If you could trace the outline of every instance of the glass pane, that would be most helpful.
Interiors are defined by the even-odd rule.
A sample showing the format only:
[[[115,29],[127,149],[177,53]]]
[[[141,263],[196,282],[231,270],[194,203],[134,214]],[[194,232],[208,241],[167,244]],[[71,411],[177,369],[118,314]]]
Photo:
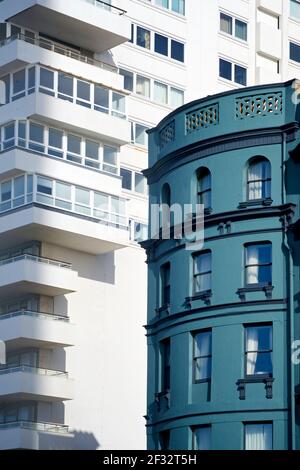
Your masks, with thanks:
[[[208,253],[204,253],[199,255],[194,258],[195,268],[195,274],[199,274],[209,272],[207,271],[211,271],[211,254],[209,251]]]
[[[133,91],[133,78],[134,76],[132,72],[127,71],[123,69],[119,69],[119,73],[124,77],[124,87],[126,90]]]
[[[290,42],[290,59],[297,62],[300,62],[300,45]]]
[[[13,94],[16,94],[21,92],[25,90],[25,70],[21,70],[13,74]]]
[[[194,432],[194,446],[195,450],[203,451],[212,449],[211,448],[211,427],[209,426],[203,426],[205,427],[200,427],[195,429]]]
[[[212,360],[211,362],[211,357],[201,357],[203,358],[199,358],[195,359],[195,379],[196,381],[201,380],[206,380],[211,378],[211,366]]]
[[[77,97],[87,101],[90,101],[90,85],[89,83],[78,80],[77,81]]]
[[[155,0],[155,4],[158,6],[165,8],[169,8],[169,0]]]
[[[290,0],[290,16],[291,16],[295,18],[300,19],[300,3],[296,0]]]
[[[159,53],[163,55],[168,56],[168,38],[157,33],[155,33],[155,52]]]
[[[48,195],[52,195],[53,181],[43,177],[38,176],[37,181],[37,191]]]
[[[168,89],[167,85],[163,84],[159,82],[155,81],[154,84],[154,100],[158,102],[158,103],[167,104],[168,100]]]
[[[146,96],[144,97],[150,98],[150,79],[144,77],[139,75],[137,75],[136,80],[136,93],[139,95]]]
[[[105,108],[108,108],[109,106],[109,93],[108,89],[97,86],[95,86],[95,96],[94,98],[95,104]]]
[[[235,21],[235,36],[240,39],[246,41],[247,41],[247,23],[244,22],[237,19]]]
[[[221,31],[226,33],[232,35],[232,17],[223,13],[220,13],[220,29]]]
[[[145,194],[146,190],[146,179],[143,175],[139,173],[135,173],[135,191],[139,193]]]
[[[0,23],[0,41],[2,41],[6,39],[7,35],[7,23]]]
[[[123,189],[132,190],[132,172],[129,170],[128,170],[121,168],[120,175],[121,173],[122,181],[122,187]]]
[[[44,127],[40,125],[32,123],[30,123],[30,129],[29,136],[30,140],[36,142],[40,143],[44,143]]]
[[[195,341],[195,357],[210,356],[212,352],[212,332],[210,331],[204,331],[195,335],[194,339]]]
[[[49,146],[51,146],[57,148],[62,149],[63,132],[59,130],[51,128],[49,128]]]
[[[109,207],[109,199],[107,195],[99,193],[95,193],[94,196],[94,207],[98,209],[100,209],[104,211],[108,211]]]
[[[11,199],[11,192],[12,182],[10,181],[6,181],[8,182],[3,182],[1,185],[1,200],[2,202],[7,201]]]
[[[117,164],[117,149],[116,149],[112,147],[104,146],[103,155],[103,161],[108,164],[115,165]]]
[[[172,0],[172,9],[173,11],[182,15],[186,14],[185,13],[185,0]]]
[[[272,259],[272,247],[271,243],[267,243],[263,244],[258,244],[248,245],[246,248],[246,264],[249,265],[255,265],[260,264],[271,263]]]
[[[228,80],[232,80],[232,64],[229,62],[223,59],[220,59],[219,62],[219,76]]]
[[[195,281],[194,288],[196,293],[199,292],[201,292],[212,289],[211,288],[211,273],[206,273],[208,274],[199,274],[195,276],[194,281]]]
[[[28,86],[29,90],[30,88],[34,88],[35,86],[35,67],[33,67],[28,70]]]
[[[99,144],[96,142],[90,140],[86,140],[86,157],[98,160],[99,156]]]
[[[75,196],[77,204],[78,203],[88,205],[90,204],[90,191],[85,189],[79,188],[76,187]]]
[[[245,425],[245,450],[273,450],[273,443],[272,445],[273,438],[273,429],[272,424],[266,423],[260,424],[249,424]]]
[[[118,93],[113,92],[112,97],[112,109],[121,113],[125,113],[125,96]]]
[[[64,95],[73,96],[73,77],[72,77],[60,72],[58,75],[58,92],[64,94]]]
[[[138,26],[137,27],[137,37],[136,41],[137,45],[138,45],[147,49],[150,49],[150,31]]]
[[[170,101],[171,106],[175,108],[180,106],[184,104],[184,92],[175,88],[171,87],[171,103]]]
[[[14,139],[15,133],[15,124],[13,123],[10,124],[5,126],[4,129],[4,139],[5,141],[9,140]]]
[[[135,142],[140,145],[146,146],[148,143],[148,136],[146,132],[148,128],[145,126],[144,126],[137,123],[135,125]]]
[[[247,71],[245,68],[238,65],[235,65],[235,82],[242,85],[246,86],[247,82]]]
[[[81,153],[81,138],[77,136],[70,134],[68,134],[68,142],[67,146],[68,152],[74,153],[80,155]]]
[[[184,62],[184,44],[174,40],[171,40],[171,58],[181,62]]]
[[[66,184],[61,182],[56,182],[56,197],[64,199],[71,200],[71,185]]]
[[[51,71],[47,69],[41,68],[40,69],[40,86],[51,89],[52,91],[54,88],[54,72]]]
[[[6,103],[9,103],[10,99],[10,75],[5,75],[7,76],[2,77],[1,80],[5,85],[5,97]]]
[[[14,179],[14,198],[24,195],[25,191],[25,177],[23,176],[21,176]]]

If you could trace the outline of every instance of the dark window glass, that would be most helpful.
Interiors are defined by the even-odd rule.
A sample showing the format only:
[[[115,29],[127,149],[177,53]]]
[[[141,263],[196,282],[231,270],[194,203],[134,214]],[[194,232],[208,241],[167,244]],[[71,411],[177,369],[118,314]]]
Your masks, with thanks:
[[[120,173],[120,174],[122,178],[122,187],[123,189],[132,190],[132,171],[121,168]]]
[[[106,108],[102,111],[108,112],[109,102],[109,93],[108,89],[97,86],[95,86],[95,92],[94,90],[95,96],[94,94],[95,109],[101,110],[98,108]]]
[[[164,307],[170,304],[170,293],[171,288],[170,283],[170,263],[167,263],[161,266],[161,270],[160,274],[161,278],[161,306]]]
[[[73,77],[67,75],[63,73],[59,73],[58,76],[58,87],[59,97],[63,99],[68,99],[68,97],[73,97]]]
[[[168,56],[168,38],[159,34],[155,33],[155,52],[159,53],[163,55]]]
[[[170,446],[170,430],[165,430],[167,431],[160,432],[159,435],[160,450],[169,450]]]
[[[211,179],[211,175],[210,171],[206,168],[203,168],[198,171],[197,177],[198,191],[197,189],[198,197],[198,202],[199,204],[203,204],[205,209],[208,209],[212,207],[212,194]]]
[[[223,59],[220,59],[219,62],[219,76],[228,80],[232,80],[232,64],[229,62]]]
[[[52,91],[54,88],[54,74],[52,71],[42,68],[40,70],[40,86],[51,89]]]
[[[246,375],[272,375],[273,370],[272,359],[272,325],[254,326],[250,325],[245,328],[246,338]]]
[[[290,59],[297,62],[300,62],[300,45],[290,42]]]
[[[184,62],[184,44],[174,40],[171,40],[171,58],[181,62]]]
[[[151,35],[150,31],[138,26],[137,27],[137,37],[136,41],[137,45],[138,45],[147,49],[150,49],[150,39]]]
[[[220,13],[220,30],[230,35],[232,35],[232,17],[223,13]]]
[[[247,71],[245,68],[238,65],[235,65],[235,82],[242,85],[246,86],[247,82]]]
[[[206,251],[194,256],[194,292],[197,293],[209,290],[211,289],[212,266],[211,265],[211,251]]]
[[[194,355],[193,359],[194,367],[194,382],[207,381],[211,379],[212,361],[212,330],[207,330],[195,334],[194,339]]]
[[[133,91],[133,79],[134,77],[133,73],[123,69],[119,69],[119,73],[124,77],[124,87],[126,90]]]
[[[246,246],[245,261],[245,278],[246,285],[272,285],[272,243],[259,243],[257,244],[251,244]]]
[[[161,372],[162,373],[161,380],[161,391],[167,392],[166,391],[170,390],[170,338],[167,339],[161,342],[161,359],[162,363]]]
[[[235,21],[235,36],[240,39],[246,41],[247,41],[247,23],[244,22],[237,19]]]
[[[7,24],[5,23],[0,23],[0,41],[5,40],[7,35]]]

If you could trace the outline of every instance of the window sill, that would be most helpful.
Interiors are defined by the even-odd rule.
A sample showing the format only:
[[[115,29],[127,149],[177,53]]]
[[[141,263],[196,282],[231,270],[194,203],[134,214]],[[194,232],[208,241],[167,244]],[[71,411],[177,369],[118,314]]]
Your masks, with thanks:
[[[170,313],[171,304],[166,304],[160,307],[155,309],[155,311],[158,317],[160,317],[164,314],[169,317]]]
[[[246,295],[247,293],[256,292],[264,292],[266,297],[268,300],[272,298],[272,292],[274,288],[274,286],[267,284],[260,285],[258,284],[251,286],[247,286],[243,288],[239,288],[237,291],[237,295],[239,296],[241,301],[244,302],[246,301]]]
[[[237,389],[239,392],[239,399],[241,400],[245,400],[246,398],[246,385],[248,384],[263,383],[265,384],[266,394],[266,399],[272,399],[273,397],[273,383],[275,379],[271,375],[267,375],[263,374],[264,375],[250,376],[245,377],[247,378],[237,380],[236,385],[237,385]]]
[[[260,198],[262,199],[258,199],[240,202],[238,206],[239,209],[242,209],[254,206],[268,206],[272,205],[273,201],[271,198]]]
[[[195,301],[200,300],[204,301],[207,305],[210,305],[211,301],[212,294],[212,290],[208,290],[197,293],[196,293],[192,296],[186,297],[185,300],[185,304],[187,308],[191,309],[192,307],[192,302]]]
[[[166,390],[159,392],[155,393],[155,401],[157,406],[157,410],[158,412],[169,409],[170,407],[170,390]]]
[[[207,378],[209,379],[203,379],[195,380],[194,379],[193,384],[203,384],[205,383],[210,384],[211,382],[211,378]]]

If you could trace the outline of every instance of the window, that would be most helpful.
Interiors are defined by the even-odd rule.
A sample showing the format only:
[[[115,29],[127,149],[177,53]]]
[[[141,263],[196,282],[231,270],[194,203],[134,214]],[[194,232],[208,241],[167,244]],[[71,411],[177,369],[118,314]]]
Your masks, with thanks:
[[[220,11],[220,31],[232,36],[234,36],[238,39],[245,41],[247,41],[247,23],[224,13]]]
[[[170,430],[165,430],[167,431],[160,432],[159,435],[159,440],[160,450],[169,450],[170,448]]]
[[[183,105],[184,103],[184,92],[181,90],[171,87],[170,92],[170,105],[174,108],[176,108]]]
[[[139,173],[135,173],[135,191],[139,193],[144,194],[147,192],[146,178],[141,174]]]
[[[37,191],[44,194],[51,195],[52,195],[53,189],[53,182],[49,179],[42,177],[38,176],[37,181]]]
[[[14,146],[15,144],[15,124],[13,123],[8,123],[10,124],[5,125],[3,129],[3,149],[5,150],[10,148]]]
[[[219,75],[220,77],[230,81],[234,81],[236,83],[241,85],[246,86],[247,82],[247,69],[237,64],[233,64],[230,62],[224,59],[219,58]],[[234,76],[233,73],[233,65],[234,67]]]
[[[45,149],[44,144],[44,126],[30,122],[29,131],[29,148],[32,150],[40,152],[44,152]]]
[[[174,40],[171,40],[171,58],[178,61],[183,62],[184,62],[184,44]]]
[[[58,75],[58,97],[65,100],[72,102],[73,102],[73,89],[74,83],[73,77],[66,75],[65,73],[59,72]]]
[[[139,26],[137,26],[136,31],[136,43],[141,47],[148,49],[150,49],[150,39],[151,35],[150,31]]]
[[[247,188],[247,197],[249,201],[270,198],[271,196],[271,164],[267,159],[263,158],[256,158],[251,160],[248,167]]]
[[[67,159],[74,162],[79,163],[81,163],[82,160],[81,155],[81,144],[82,140],[81,137],[72,134],[68,134],[67,139]]]
[[[290,16],[294,18],[300,19],[300,4],[298,0],[290,0]]]
[[[207,290],[211,290],[211,281],[212,273],[211,260],[212,256],[210,251],[206,251],[201,253],[200,253],[193,256],[194,266],[194,294],[207,291]]]
[[[248,423],[244,425],[245,435],[245,450],[273,450],[273,427],[272,423]]]
[[[7,35],[7,23],[0,23],[0,41],[2,41],[6,39]]]
[[[232,66],[231,62],[227,61],[223,59],[220,59],[219,62],[219,76],[228,80],[232,80]]]
[[[176,13],[183,15],[185,14],[185,0],[154,0],[155,5],[156,5],[163,8],[168,9]]]
[[[113,147],[105,146],[104,145],[103,152],[103,171],[106,171],[112,173],[117,173],[118,169],[117,168],[117,162],[118,164],[117,157],[117,149]]]
[[[272,325],[251,325],[245,327],[245,339],[246,343],[245,352],[245,372],[246,376],[254,376],[265,375],[272,376],[273,371],[272,358],[272,329]]]
[[[49,128],[48,133],[48,140],[49,138],[48,145],[48,154],[52,155],[56,157],[62,158],[63,156],[62,148],[63,144],[63,131],[57,129],[51,128]]]
[[[148,136],[147,131],[149,128],[141,124],[137,123],[131,122],[131,140],[134,144],[146,147],[148,144]]]
[[[134,79],[134,74],[131,72],[123,69],[119,69],[119,73],[124,77],[124,87],[126,90],[133,91]]]
[[[25,202],[25,177],[23,176],[19,176],[14,179],[14,186],[13,184],[14,192],[14,196],[13,207],[17,207],[24,204]]]
[[[163,341],[162,340],[160,344],[161,364],[161,390],[162,392],[166,392],[170,390],[170,353],[171,351],[170,338],[168,338]]]
[[[164,84],[156,81],[154,81],[154,101],[155,101],[161,104],[167,104],[168,102],[168,89],[167,85]]]
[[[137,94],[145,97],[150,98],[150,79],[140,75],[137,75],[136,78],[136,92]]]
[[[25,69],[22,70],[14,73],[13,74],[13,82],[12,101],[14,101],[25,96]]]
[[[111,114],[114,116],[122,118],[125,118],[125,96],[115,92],[113,92],[112,95],[112,110]]]
[[[55,206],[60,207],[60,208],[70,210],[72,209],[71,196],[71,185],[66,183],[64,183],[57,181],[55,186],[56,190]]]
[[[290,59],[296,62],[300,63],[300,45],[290,42]]]
[[[40,92],[54,96],[54,72],[44,68],[40,68],[40,85],[39,90]]]
[[[162,265],[160,269],[160,273],[161,291],[161,307],[165,307],[170,304],[170,288],[171,290],[170,283],[170,263],[165,263],[167,264]]]
[[[90,215],[91,211],[90,206],[90,191],[87,189],[76,187],[75,190],[75,210],[80,213],[86,215]]]
[[[99,160],[99,144],[96,142],[86,139],[85,144],[85,165],[95,168],[99,168],[100,165]]]
[[[245,246],[246,255],[245,268],[245,281],[246,285],[272,285],[272,246],[270,242],[264,242],[262,243],[250,244]]]
[[[155,52],[159,53],[163,55],[168,56],[168,38],[157,33],[155,33],[155,49],[154,47]]]
[[[197,203],[199,204],[203,204],[204,205],[204,209],[210,209],[212,206],[212,196],[211,179],[211,175],[210,171],[206,168],[201,168],[197,173],[197,193],[198,199]]]
[[[193,429],[193,450],[203,451],[207,450],[211,450],[211,426],[207,425],[206,426],[202,426],[196,427]]]
[[[232,25],[232,17],[223,13],[220,13],[220,29],[221,31],[226,33],[232,35],[233,30]]]
[[[206,331],[199,332],[194,335],[194,343],[193,366],[193,371],[194,383],[196,383],[211,380],[212,360],[212,333],[211,329]]]
[[[94,109],[98,111],[103,112],[107,114],[109,113],[109,90],[105,88],[99,86],[95,86],[94,93],[94,103],[95,101]]]
[[[77,98],[76,103],[82,106],[86,107],[91,108],[91,97],[90,84],[86,82],[79,80],[77,80]]]
[[[121,169],[120,174],[122,178],[122,188],[128,190],[132,190],[132,172],[129,170],[122,168]]]

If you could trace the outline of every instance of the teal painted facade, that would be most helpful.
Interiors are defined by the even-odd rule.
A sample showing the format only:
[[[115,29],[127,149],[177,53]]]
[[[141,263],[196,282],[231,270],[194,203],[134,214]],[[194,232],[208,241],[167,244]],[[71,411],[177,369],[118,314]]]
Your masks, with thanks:
[[[194,449],[193,432],[197,426],[211,426],[211,450],[240,450],[245,448],[245,426],[250,423],[272,423],[272,449],[300,449],[299,365],[291,362],[293,342],[299,339],[300,259],[299,211],[300,195],[300,134],[299,129],[300,107],[295,100],[294,82],[240,89],[199,100],[185,105],[169,115],[154,129],[149,132],[150,166],[145,172],[148,179],[151,204],[160,204],[163,185],[168,182],[171,192],[171,204],[197,203],[197,171],[204,166],[211,174],[211,208],[205,216],[205,238],[203,250],[211,250],[211,289],[206,296],[194,295],[193,251],[186,249],[185,240],[148,240],[143,243],[148,259],[148,322],[146,327],[148,344],[148,406],[146,420],[149,449]],[[252,382],[245,372],[245,327],[265,324],[272,326],[272,373],[267,381],[262,375]],[[272,243],[272,279],[268,285],[245,286],[245,245],[263,242]],[[271,197],[247,201],[247,174],[249,163],[255,157],[264,157],[271,163]],[[195,383],[193,373],[194,334],[211,329],[212,340],[211,379]],[[168,305],[161,305],[161,266],[170,262],[170,298]],[[162,381],[163,361],[161,347],[163,340],[170,340],[170,384],[165,390]]]

